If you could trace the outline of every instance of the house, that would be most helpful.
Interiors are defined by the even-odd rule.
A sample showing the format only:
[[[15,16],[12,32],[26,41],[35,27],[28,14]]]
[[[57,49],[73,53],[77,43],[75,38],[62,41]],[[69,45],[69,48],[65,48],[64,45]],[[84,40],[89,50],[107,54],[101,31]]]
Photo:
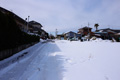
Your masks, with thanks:
[[[27,29],[27,22],[23,19],[17,15],[12,12],[1,7],[0,6],[0,11],[5,14],[12,16],[16,22],[18,26],[21,30],[25,32],[30,31],[28,30],[32,27],[29,25]]]
[[[35,21],[30,21],[29,23],[32,27],[32,28],[31,32],[35,34],[37,34],[41,37],[39,38],[45,39],[49,38],[49,34],[44,30],[42,28],[43,26],[39,23]]]
[[[118,42],[120,42],[120,33],[116,33],[114,36],[115,40]]]
[[[87,27],[85,27],[78,29],[78,34],[81,34],[83,36],[90,34],[91,34],[91,32],[92,28],[85,26]]]
[[[107,32],[93,32],[91,36],[94,36],[98,38],[107,39],[112,39],[108,34]]]
[[[64,40],[64,34],[57,34],[57,39],[62,40]]]
[[[69,39],[76,38],[76,33],[71,31],[64,34],[64,39],[71,40]]]
[[[111,34],[120,33],[120,30],[110,29],[111,28],[107,28],[105,29],[101,29],[97,31],[100,32],[107,32]]]
[[[17,25],[21,30],[22,31],[32,35],[37,34],[38,35],[39,33],[40,36],[45,38],[48,37],[48,33],[42,29],[41,30],[42,26],[40,23],[39,23],[35,21],[32,21],[28,22],[17,15],[12,12],[1,7],[0,6],[0,11],[5,14],[9,15],[13,17]]]
[[[41,29],[41,33],[40,38],[45,39],[49,38],[49,35],[45,30]]]
[[[38,33],[42,32],[42,29],[40,28],[44,27],[39,23],[35,21],[30,21],[29,24],[30,25],[33,27],[30,29],[30,32],[41,35],[41,34]]]
[[[112,38],[114,38],[118,41],[119,36],[118,33],[120,33],[120,30],[111,29],[109,28],[104,28],[106,29],[101,29],[96,32],[93,32],[92,36],[95,36],[103,39],[107,39],[112,40]]]
[[[35,21],[30,21],[29,24],[30,24],[34,27],[36,27],[40,29],[43,27],[41,24]]]
[[[51,34],[49,35],[49,39],[55,39],[55,36]]]
[[[82,35],[78,33],[76,33],[76,37],[78,40],[81,39]]]

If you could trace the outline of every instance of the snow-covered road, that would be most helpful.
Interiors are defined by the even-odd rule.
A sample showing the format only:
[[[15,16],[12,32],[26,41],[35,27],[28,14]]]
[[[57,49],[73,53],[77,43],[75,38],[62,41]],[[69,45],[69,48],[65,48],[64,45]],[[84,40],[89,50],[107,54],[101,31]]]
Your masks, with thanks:
[[[28,52],[28,54],[27,54],[21,58],[19,60],[12,63],[7,67],[3,68],[1,68],[3,66],[0,66],[1,69],[0,72],[0,80],[120,80],[120,56],[119,51],[120,43],[113,43],[109,41],[97,41],[83,42],[75,41],[71,42],[63,40],[52,42],[43,43],[39,43],[27,49],[22,51],[9,59],[7,59],[3,61],[0,62],[0,65],[5,63],[5,64],[10,63],[10,61],[20,54],[25,53],[23,52]]]
[[[61,80],[62,77],[60,72],[62,72],[62,61],[60,60],[61,56],[50,56],[51,54],[55,52],[59,52],[60,51],[56,44],[52,42],[47,42],[49,43],[39,43],[19,53],[21,54],[25,52],[28,52],[28,55],[23,56],[23,58],[21,58],[17,61],[13,63],[7,67],[1,70],[0,73],[0,80],[41,80],[39,79],[44,80],[48,80],[52,79],[57,80]],[[10,58],[9,60],[7,60],[0,62],[2,64],[7,63],[5,62],[9,62]],[[15,55],[15,57],[17,56],[19,55]]]

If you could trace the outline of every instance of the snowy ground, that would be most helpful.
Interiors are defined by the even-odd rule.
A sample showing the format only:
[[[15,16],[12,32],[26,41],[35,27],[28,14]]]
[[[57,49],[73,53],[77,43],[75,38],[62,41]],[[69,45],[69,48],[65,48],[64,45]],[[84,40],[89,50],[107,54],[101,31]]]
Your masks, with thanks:
[[[72,41],[73,42],[62,40],[58,40],[54,42],[40,43],[39,43],[27,49],[22,51],[15,55],[10,58],[3,61],[0,61],[0,80],[120,80],[120,52],[119,47],[120,49],[120,43],[108,41],[99,40],[86,42]],[[22,57],[18,59],[15,57],[19,56],[27,51],[28,53]]]

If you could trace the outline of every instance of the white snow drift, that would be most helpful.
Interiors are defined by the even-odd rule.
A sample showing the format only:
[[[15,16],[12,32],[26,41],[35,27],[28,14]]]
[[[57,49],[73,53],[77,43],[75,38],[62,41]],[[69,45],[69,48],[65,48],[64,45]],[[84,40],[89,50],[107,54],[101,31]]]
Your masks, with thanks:
[[[120,80],[120,57],[120,53],[119,49],[120,47],[120,43],[108,41],[99,40],[86,42],[74,41],[71,42],[63,40],[56,40],[55,43],[51,42],[45,43],[39,43],[19,53],[13,56],[15,56],[15,57],[7,59],[3,61],[0,61],[0,65],[8,62],[8,60],[11,60],[15,58],[18,54],[22,54],[24,51],[29,53],[27,55],[15,62],[10,64],[9,66],[1,69],[0,72],[0,80]]]

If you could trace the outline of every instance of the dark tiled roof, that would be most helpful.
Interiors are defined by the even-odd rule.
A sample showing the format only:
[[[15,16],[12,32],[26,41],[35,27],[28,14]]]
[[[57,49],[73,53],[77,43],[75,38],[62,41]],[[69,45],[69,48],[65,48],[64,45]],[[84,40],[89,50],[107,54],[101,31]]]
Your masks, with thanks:
[[[34,25],[40,25],[41,27],[43,26],[39,23],[35,21],[30,21],[29,24]]]
[[[75,32],[71,31],[67,32],[65,34],[69,33],[73,33],[77,34]]]
[[[93,29],[91,28],[86,26],[84,27],[79,29],[79,30],[82,29]]]
[[[110,29],[111,28],[106,28],[104,29],[100,29],[99,31],[103,30],[101,31],[104,32],[109,32],[110,31],[118,33],[120,32],[120,30]]]
[[[4,13],[5,14],[7,14],[13,16],[15,20],[17,20],[22,23],[24,24],[27,23],[26,21],[17,15],[10,11],[1,7],[0,6],[0,11]]]
[[[0,6],[0,11],[4,13],[5,14],[13,16],[14,19],[19,22],[23,24],[26,24],[27,26],[27,22],[23,19],[14,13],[8,10],[1,7]],[[34,28],[33,27],[30,23],[29,26],[30,28]]]

